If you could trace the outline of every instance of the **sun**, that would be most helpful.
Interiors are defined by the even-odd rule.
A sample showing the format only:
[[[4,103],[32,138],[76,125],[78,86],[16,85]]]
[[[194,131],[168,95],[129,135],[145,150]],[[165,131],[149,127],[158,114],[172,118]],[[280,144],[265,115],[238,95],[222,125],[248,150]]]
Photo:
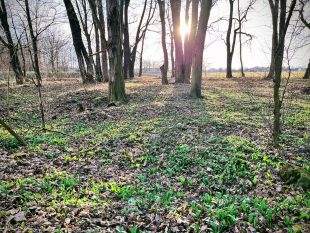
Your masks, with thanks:
[[[183,42],[184,40],[188,35],[190,33],[190,29],[189,25],[184,22],[182,23],[181,24],[180,28],[180,32]]]

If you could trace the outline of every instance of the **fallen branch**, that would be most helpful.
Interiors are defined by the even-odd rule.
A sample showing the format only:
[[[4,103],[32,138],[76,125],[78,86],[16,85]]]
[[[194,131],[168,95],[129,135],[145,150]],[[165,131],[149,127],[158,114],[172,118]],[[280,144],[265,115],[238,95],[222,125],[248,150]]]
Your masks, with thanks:
[[[18,141],[21,145],[26,146],[26,143],[21,136],[20,136],[7,124],[1,119],[0,120],[0,126],[1,124],[4,128],[5,129]]]

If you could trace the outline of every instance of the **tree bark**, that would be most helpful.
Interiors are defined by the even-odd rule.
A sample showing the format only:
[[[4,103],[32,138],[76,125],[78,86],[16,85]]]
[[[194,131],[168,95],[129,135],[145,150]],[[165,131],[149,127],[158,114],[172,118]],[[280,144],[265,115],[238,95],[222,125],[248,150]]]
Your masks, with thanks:
[[[303,79],[309,79],[310,77],[310,60],[309,60],[307,68],[305,73]]]
[[[184,43],[184,50],[185,72],[185,82],[188,83],[190,82],[191,69],[192,63],[192,58],[193,42],[195,38],[197,28],[198,18],[198,10],[199,0],[193,0],[191,1],[192,7],[191,19],[190,32],[188,38]],[[189,22],[189,19],[186,20]]]
[[[130,54],[129,67],[129,77],[132,78],[134,77],[134,71],[136,58],[137,50],[139,44],[141,40],[147,31],[148,29],[148,27],[154,15],[156,7],[152,5],[155,0],[151,0],[150,2],[148,14],[147,18],[142,28],[142,24],[145,14],[148,0],[145,0],[144,5],[142,12],[142,13],[138,26],[135,39],[135,42],[133,46]]]
[[[100,29],[100,33],[101,51],[101,60],[102,64],[101,64],[103,79],[106,82],[108,82],[109,78],[108,74],[108,70],[107,51],[107,45],[105,33],[105,22],[104,17],[102,4],[102,0],[97,0],[98,2],[98,13],[100,24],[99,31]]]
[[[284,93],[280,94],[280,90],[282,78],[282,72],[283,60],[285,41],[286,32],[294,10],[296,5],[296,0],[292,0],[287,14],[287,0],[280,0],[280,15],[278,24],[279,26],[278,31],[279,29],[278,35],[279,35],[277,40],[274,61],[275,65],[274,72],[274,85],[273,89],[274,89],[273,93],[274,105],[273,140],[274,144],[277,146],[279,141],[279,137],[281,133],[281,115],[282,103],[283,99],[280,97],[284,96]],[[276,3],[273,3],[272,0],[269,0],[271,7],[276,7]],[[274,0],[277,2],[279,0]]]
[[[182,40],[180,30],[180,22],[181,4],[181,0],[170,0],[171,9],[172,15],[173,33],[175,53],[175,75],[176,83],[184,83],[185,81],[185,68],[184,61]]]
[[[164,57],[164,63],[161,69],[162,81],[163,86],[168,84],[168,80],[167,75],[169,65],[168,62],[168,55],[166,43],[166,32],[165,13],[165,2],[162,0],[158,0],[159,10],[160,17],[161,23],[161,30],[162,30],[161,34],[162,46]]]
[[[75,50],[82,79],[83,83],[92,83],[94,82],[93,73],[93,68],[92,63],[88,55],[82,39],[81,30],[78,19],[73,6],[71,0],[63,0],[65,5],[72,35],[73,43]],[[87,68],[86,70],[85,65],[85,63]]]
[[[233,56],[231,42],[231,38],[232,28],[233,18],[234,4],[234,0],[229,0],[229,6],[230,4],[229,13],[228,27],[226,37],[226,47],[227,61],[226,74],[226,78],[231,78],[233,77],[232,72],[232,62]]]
[[[1,0],[0,18],[2,29],[3,27],[6,36],[7,42],[0,36],[0,42],[1,42],[8,48],[10,55],[10,64],[15,75],[16,84],[21,85],[19,84],[23,84],[23,74],[21,68],[20,63],[17,52],[18,50],[16,45],[14,45],[10,29],[10,27],[7,21],[8,17],[4,0]]]
[[[194,42],[193,51],[193,56],[192,77],[190,95],[191,97],[196,98],[201,98],[202,96],[201,92],[202,72],[203,56],[205,40],[206,32],[211,9],[212,7],[212,0],[201,0],[201,7],[199,20],[198,27],[196,35]]]
[[[26,146],[26,143],[21,136],[16,133],[12,128],[1,119],[0,120],[0,125],[2,125],[4,129],[8,131],[21,145]]]
[[[143,73],[143,60],[144,46],[146,33],[144,33],[142,40],[141,49],[140,56],[139,71],[138,77],[141,77]]]
[[[119,101],[123,102],[127,100],[125,92],[125,84],[123,74],[122,59],[123,55],[122,46],[122,36],[123,34],[122,29],[123,19],[122,21],[123,13],[123,5],[122,0],[106,0],[107,14],[108,33],[109,41],[109,62],[110,66],[109,85],[109,100],[111,103]]]
[[[239,53],[240,67],[241,77],[245,77],[243,62],[242,53],[242,26],[241,13],[240,4],[240,0],[238,0],[238,15],[239,31]]]
[[[278,39],[278,24],[279,6],[279,0],[268,0],[271,12],[272,24],[272,40],[271,57],[268,75],[267,75],[265,79],[273,79],[275,72],[275,56],[277,47]]]
[[[94,26],[95,38],[95,50],[96,48],[95,58],[96,62],[95,63],[95,67],[96,79],[98,82],[102,82],[103,81],[101,65],[100,48],[101,47],[99,34],[100,26],[100,22],[97,16],[98,14],[98,5],[97,1],[99,0],[90,0],[89,3],[89,5],[91,9]]]
[[[129,28],[128,13],[128,9],[130,4],[130,0],[125,0],[124,11],[124,26],[123,30],[124,36],[124,40],[123,44],[124,48],[124,77],[127,78],[129,77],[129,72],[130,54],[130,47],[129,32]]]

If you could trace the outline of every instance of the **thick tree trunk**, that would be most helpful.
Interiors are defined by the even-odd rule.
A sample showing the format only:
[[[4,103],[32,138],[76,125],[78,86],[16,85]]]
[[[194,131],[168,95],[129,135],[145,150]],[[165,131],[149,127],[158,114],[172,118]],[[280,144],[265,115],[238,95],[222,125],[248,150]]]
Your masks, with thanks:
[[[185,67],[184,63],[183,50],[182,39],[180,31],[180,22],[181,4],[181,0],[170,0],[172,16],[173,32],[175,52],[175,73],[176,83],[184,83],[185,81]]]
[[[129,77],[129,72],[130,54],[130,48],[129,33],[129,29],[128,14],[128,10],[130,2],[130,0],[125,0],[124,11],[124,26],[123,30],[124,36],[124,40],[123,44],[124,48],[124,77],[127,78]]]
[[[122,59],[123,55],[122,46],[122,27],[123,5],[122,0],[106,0],[107,14],[108,31],[109,43],[110,41],[109,48],[109,61],[110,67],[109,90],[109,101],[112,103],[118,101],[122,102],[127,100],[125,92],[125,86],[123,74]]]
[[[14,44],[10,30],[10,27],[7,21],[8,17],[4,0],[1,0],[0,18],[1,24],[6,36],[7,42],[4,41],[0,35],[0,38],[4,45],[8,48],[10,55],[10,64],[15,75],[16,82],[18,85],[23,84],[23,74],[21,69],[20,62],[18,57],[17,48]]]
[[[190,32],[187,40],[184,44],[184,50],[185,72],[185,82],[188,83],[190,82],[191,69],[192,65],[192,57],[193,43],[196,33],[197,26],[198,20],[198,10],[199,0],[192,0],[191,5],[192,3],[192,10],[191,19]]]
[[[211,9],[212,5],[212,0],[201,0],[201,7],[199,20],[198,27],[194,43],[193,51],[194,51],[193,55],[192,76],[190,95],[191,97],[196,98],[201,98],[202,96],[201,92],[202,72],[203,56],[205,40],[206,32]]]
[[[94,82],[93,73],[93,68],[92,63],[88,55],[86,50],[82,39],[81,30],[78,19],[73,6],[71,0],[63,0],[65,5],[68,17],[72,35],[73,43],[75,50],[79,66],[79,68],[81,75],[83,83],[92,83]],[[84,62],[86,63],[87,69],[86,71]]]
[[[309,60],[307,68],[305,73],[303,79],[309,79],[310,77],[310,60]]]
[[[168,80],[167,75],[169,65],[168,62],[168,55],[166,43],[166,32],[165,13],[165,2],[162,0],[158,0],[159,9],[161,24],[161,28],[162,30],[161,34],[162,46],[164,57],[164,63],[162,67],[161,66],[162,83],[163,85],[167,85],[168,84]]]

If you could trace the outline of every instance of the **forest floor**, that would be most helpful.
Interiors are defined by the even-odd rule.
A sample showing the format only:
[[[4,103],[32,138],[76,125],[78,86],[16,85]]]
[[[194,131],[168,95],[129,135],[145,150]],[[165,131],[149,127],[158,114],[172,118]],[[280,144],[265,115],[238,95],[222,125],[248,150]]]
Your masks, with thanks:
[[[36,91],[32,84],[11,88],[8,97],[5,83],[0,86],[0,110],[7,120],[27,142],[28,147],[21,147],[4,129],[0,128],[0,232],[218,232],[310,232],[310,193],[300,180],[288,183],[280,178],[282,170],[289,164],[302,169],[303,174],[309,178],[309,161],[310,97],[302,92],[306,84],[304,80],[294,78],[289,85],[284,107],[283,132],[279,149],[271,147],[272,82],[256,78],[231,79],[217,78],[204,79],[204,99],[194,100],[188,97],[189,85],[175,85],[161,86],[159,78],[143,77],[125,82],[130,102],[107,108],[107,84],[84,86],[75,79],[48,79],[44,81],[44,98],[48,132],[40,130],[40,118]]]

